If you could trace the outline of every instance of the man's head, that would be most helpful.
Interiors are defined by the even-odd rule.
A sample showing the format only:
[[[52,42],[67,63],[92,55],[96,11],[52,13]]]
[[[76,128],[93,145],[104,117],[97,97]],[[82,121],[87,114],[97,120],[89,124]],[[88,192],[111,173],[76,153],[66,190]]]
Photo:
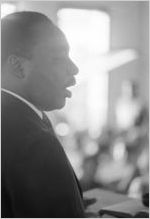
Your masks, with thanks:
[[[74,76],[78,71],[77,67],[74,64],[69,57],[69,47],[65,37],[61,30],[57,27],[43,14],[36,12],[17,12],[3,18],[1,22],[1,37],[2,57],[1,61],[2,65],[2,87],[8,89],[17,93],[24,97],[31,102],[38,108],[42,110],[48,111],[61,108],[65,105],[65,101],[66,97],[70,97],[71,93],[65,88],[75,84]]]

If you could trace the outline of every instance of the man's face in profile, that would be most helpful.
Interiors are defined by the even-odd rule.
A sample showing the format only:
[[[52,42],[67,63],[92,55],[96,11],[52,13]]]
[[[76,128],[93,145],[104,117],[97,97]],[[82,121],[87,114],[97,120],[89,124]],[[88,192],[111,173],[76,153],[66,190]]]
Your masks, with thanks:
[[[71,97],[71,92],[66,88],[75,84],[75,80],[74,76],[78,71],[78,69],[70,59],[69,56],[69,48],[66,40],[62,32],[59,29],[55,34],[55,36],[51,37],[47,30],[45,34],[39,42],[33,49],[33,55],[31,60],[31,64],[30,73],[27,79],[27,90],[28,96],[31,102],[41,110],[49,111],[54,109],[58,109],[62,108],[65,104],[66,97]]]

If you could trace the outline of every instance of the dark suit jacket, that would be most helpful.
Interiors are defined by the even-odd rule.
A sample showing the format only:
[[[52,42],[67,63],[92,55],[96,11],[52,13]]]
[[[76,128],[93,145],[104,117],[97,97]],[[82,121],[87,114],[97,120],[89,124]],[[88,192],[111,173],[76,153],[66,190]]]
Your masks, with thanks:
[[[82,200],[82,196],[78,182],[71,166],[60,143],[56,137],[52,129],[48,128],[33,110],[20,100],[2,91],[1,106],[2,104],[2,113],[1,118],[2,123],[1,142],[2,146],[1,151],[2,158],[1,165],[1,201],[2,217],[22,217],[26,218],[39,217],[43,218],[52,217],[84,217],[84,212]]]

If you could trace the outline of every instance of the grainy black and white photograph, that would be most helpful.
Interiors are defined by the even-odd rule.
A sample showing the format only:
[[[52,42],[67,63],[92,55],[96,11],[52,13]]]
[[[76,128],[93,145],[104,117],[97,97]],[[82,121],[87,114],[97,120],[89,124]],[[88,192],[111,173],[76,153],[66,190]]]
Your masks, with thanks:
[[[136,218],[149,218],[149,4],[149,0],[133,1],[109,1],[105,0],[93,1],[62,1],[2,0],[1,5],[1,218]]]

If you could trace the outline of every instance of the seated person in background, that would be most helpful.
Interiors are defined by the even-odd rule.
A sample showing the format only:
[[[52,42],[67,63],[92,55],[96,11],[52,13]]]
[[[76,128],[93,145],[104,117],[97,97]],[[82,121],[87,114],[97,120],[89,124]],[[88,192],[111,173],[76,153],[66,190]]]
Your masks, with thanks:
[[[51,111],[56,109],[60,109],[65,105],[66,97],[71,97],[71,92],[66,88],[75,84],[75,80],[74,76],[77,74],[78,70],[74,63],[69,59],[69,47],[65,37],[61,30],[52,23],[45,15],[35,12],[29,12],[18,12],[8,15],[2,19],[1,23],[2,67],[2,95],[1,99],[2,107],[2,146],[1,187],[2,217],[38,218],[65,217],[84,217],[84,210],[80,186],[71,165],[68,160],[61,145],[56,137],[50,122],[43,111]]]
[[[149,160],[148,155],[149,136],[148,132],[149,128],[149,121],[148,106],[143,100],[140,95],[140,88],[138,82],[130,80],[125,80],[122,84],[120,96],[116,105],[116,119],[118,131],[118,139],[120,138],[122,143],[125,145],[125,152],[127,157],[126,160],[127,165],[131,164],[130,165],[133,170],[127,180],[123,180],[120,184],[120,188],[122,187],[126,193],[131,191],[130,187],[133,181],[138,177],[142,177],[148,175],[148,164]],[[138,191],[137,196],[140,195]],[[148,186],[148,180],[147,182],[147,188]],[[135,183],[134,185],[133,187],[135,187]]]

